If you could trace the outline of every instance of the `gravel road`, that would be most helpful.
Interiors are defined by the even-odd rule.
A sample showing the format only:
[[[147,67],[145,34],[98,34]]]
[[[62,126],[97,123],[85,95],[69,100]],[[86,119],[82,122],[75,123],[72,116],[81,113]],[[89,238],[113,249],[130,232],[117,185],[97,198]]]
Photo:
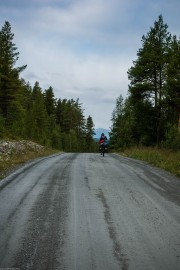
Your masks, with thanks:
[[[65,269],[70,270],[114,270],[118,269],[127,270],[180,270],[180,179],[176,178],[170,174],[139,161],[108,153],[105,157],[91,153],[64,153],[64,154],[43,158],[28,164],[1,181],[0,186],[0,268],[11,268],[39,270]]]

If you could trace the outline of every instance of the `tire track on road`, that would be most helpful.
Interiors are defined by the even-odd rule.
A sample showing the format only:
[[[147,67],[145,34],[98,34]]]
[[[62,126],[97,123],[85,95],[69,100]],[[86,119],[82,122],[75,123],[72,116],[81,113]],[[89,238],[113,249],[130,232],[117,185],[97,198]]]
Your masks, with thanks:
[[[126,255],[126,254],[123,253],[123,251],[122,247],[117,238],[117,234],[115,229],[113,225],[113,222],[111,216],[110,210],[103,192],[102,189],[99,188],[99,192],[98,192],[97,196],[101,201],[103,203],[104,211],[104,217],[106,222],[108,226],[109,235],[113,242],[113,253],[119,264],[122,268],[122,270],[128,270],[128,261],[129,261]]]

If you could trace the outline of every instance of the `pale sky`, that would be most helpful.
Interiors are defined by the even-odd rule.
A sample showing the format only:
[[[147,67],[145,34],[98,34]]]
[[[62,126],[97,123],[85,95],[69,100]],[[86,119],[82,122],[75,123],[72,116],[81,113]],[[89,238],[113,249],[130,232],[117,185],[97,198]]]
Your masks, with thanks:
[[[37,80],[43,91],[52,85],[56,98],[79,99],[83,109],[85,117],[91,114],[96,128],[104,128],[108,129],[112,124],[110,120],[114,107],[115,109],[116,99],[120,94],[125,98],[127,95],[129,80],[128,82],[127,71],[132,65],[132,61],[136,60],[136,56],[137,52],[142,45],[141,40],[142,36],[147,34],[151,28],[158,19],[159,15],[163,16],[164,21],[168,26],[168,31],[173,35],[180,36],[180,21],[179,17],[180,7],[180,0],[85,0],[0,0],[0,23],[2,28],[5,21],[9,21],[11,25],[14,36],[14,41],[20,54],[17,64],[19,66],[27,64],[27,68],[20,76],[30,83],[32,87]]]

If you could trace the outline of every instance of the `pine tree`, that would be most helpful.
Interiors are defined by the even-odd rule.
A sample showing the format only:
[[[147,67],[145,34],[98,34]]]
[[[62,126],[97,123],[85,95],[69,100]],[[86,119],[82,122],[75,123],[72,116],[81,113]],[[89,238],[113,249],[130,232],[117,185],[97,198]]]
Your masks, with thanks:
[[[12,101],[14,105],[18,102],[14,102],[17,98],[18,93],[19,89],[19,74],[27,67],[25,66],[19,67],[15,67],[15,65],[18,59],[19,53],[14,43],[13,42],[14,35],[11,31],[11,27],[10,23],[6,21],[0,32],[0,111],[5,119],[7,118],[8,112],[11,103]]]
[[[134,62],[134,66],[129,69],[128,74],[130,81],[131,81],[129,89],[130,95],[134,97],[134,101],[137,100],[144,103],[146,99],[149,103],[151,103],[155,113],[151,116],[154,117],[153,122],[155,126],[156,132],[155,130],[157,144],[159,144],[163,137],[163,127],[164,123],[163,114],[162,110],[163,108],[162,104],[165,97],[165,87],[167,79],[167,69],[169,52],[169,48],[171,40],[171,34],[167,31],[168,25],[163,23],[163,18],[160,14],[158,21],[155,21],[154,26],[147,34],[148,35],[142,37],[142,48],[137,52],[138,59]]]
[[[168,75],[167,82],[167,91],[166,95],[167,113],[168,121],[177,126],[178,120],[179,122],[179,133],[180,131],[180,39],[178,40],[176,36],[173,36],[171,43],[169,58],[169,63],[167,69],[167,77]]]

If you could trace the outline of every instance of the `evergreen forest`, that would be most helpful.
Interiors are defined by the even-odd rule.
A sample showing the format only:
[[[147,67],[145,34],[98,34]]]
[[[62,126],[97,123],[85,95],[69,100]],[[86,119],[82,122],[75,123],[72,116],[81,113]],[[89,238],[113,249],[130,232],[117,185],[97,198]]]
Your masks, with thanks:
[[[51,86],[47,89],[42,90],[40,83],[36,81],[33,87],[20,76],[21,72],[26,69],[26,65],[17,68],[16,62],[19,58],[19,53],[16,46],[13,41],[15,36],[12,32],[10,23],[7,20],[2,27],[0,34],[0,138],[22,139],[31,140],[43,145],[57,149],[76,152],[80,151],[84,152],[89,151],[94,151],[96,148],[93,138],[94,132],[94,125],[92,117],[90,116],[86,119],[84,115],[84,111],[79,100],[67,99],[57,99]]]
[[[176,150],[180,150],[180,38],[169,33],[167,24],[164,22],[161,14],[147,34],[142,36],[142,46],[137,53],[137,58],[127,72],[129,81],[127,96],[125,99],[121,94],[116,100],[115,108],[112,113],[112,124],[110,134],[110,143],[111,149],[117,150],[135,146],[154,146]],[[26,69],[26,64],[18,68],[16,64],[19,57],[19,53],[15,44],[13,43],[14,35],[11,30],[11,24],[6,21],[2,27],[0,34],[0,139],[6,138],[32,140],[40,144],[50,147],[66,151],[81,152],[92,152],[98,150],[93,139],[94,131],[94,124],[91,115],[86,119],[84,115],[84,111],[79,100],[67,99],[57,99],[51,86],[47,89],[42,89],[38,81],[32,86],[19,75]]]
[[[137,58],[127,72],[130,83],[129,82],[127,97],[125,98],[121,95],[117,98],[114,110],[112,114],[112,125],[110,134],[111,142],[111,147],[115,149],[125,149],[134,146],[153,146],[176,150],[180,150],[180,39],[174,36],[169,33],[167,24],[163,22],[163,18],[161,14],[147,34],[142,36],[142,46],[137,53]]]

